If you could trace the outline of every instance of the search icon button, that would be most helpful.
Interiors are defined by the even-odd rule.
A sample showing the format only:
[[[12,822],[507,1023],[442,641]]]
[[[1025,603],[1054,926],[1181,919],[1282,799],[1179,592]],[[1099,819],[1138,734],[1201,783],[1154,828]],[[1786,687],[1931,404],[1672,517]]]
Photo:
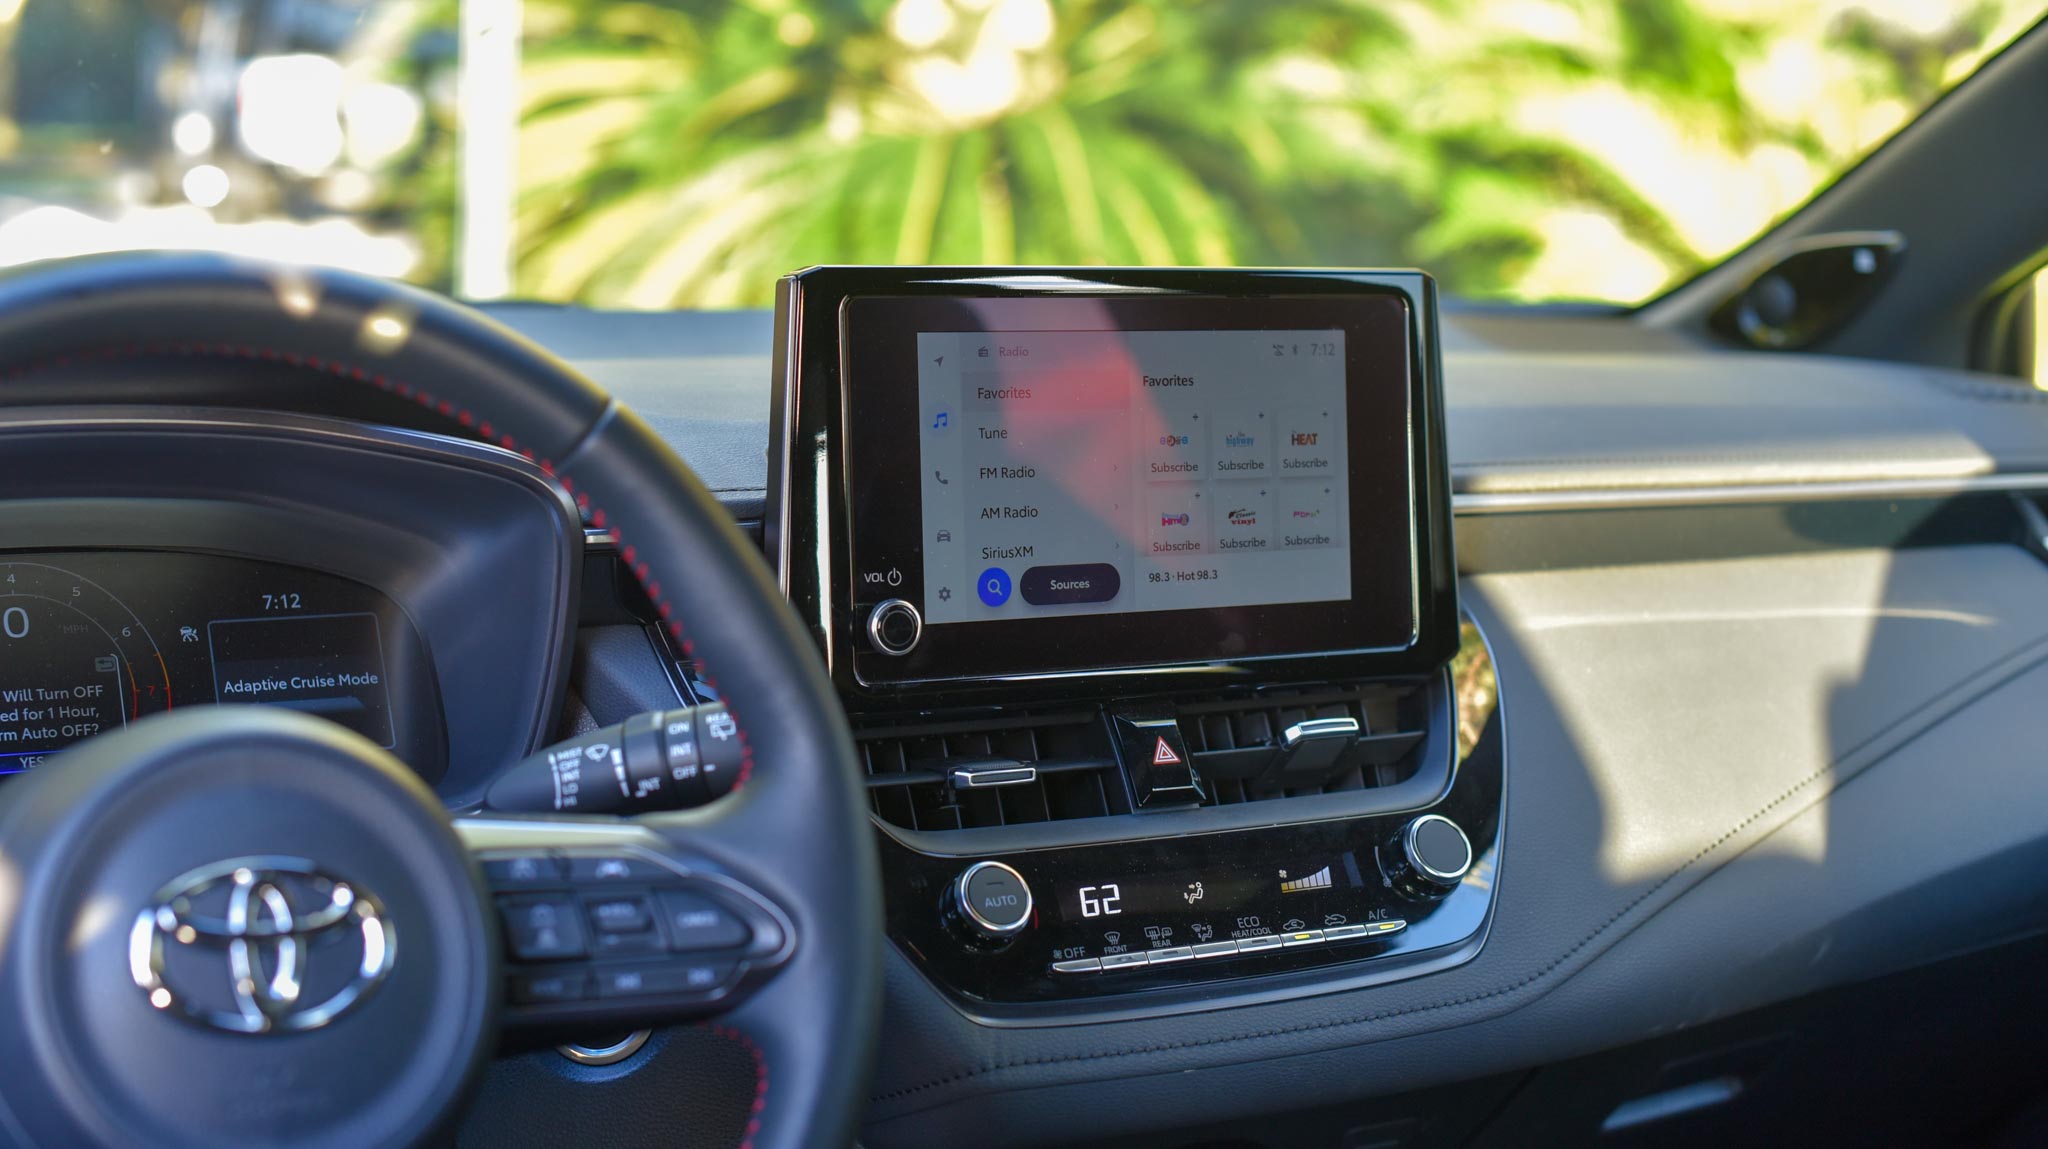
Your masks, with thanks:
[[[1008,573],[999,567],[992,567],[983,571],[977,579],[977,591],[982,602],[989,607],[1000,607],[1009,599],[1012,589],[1012,582]]]

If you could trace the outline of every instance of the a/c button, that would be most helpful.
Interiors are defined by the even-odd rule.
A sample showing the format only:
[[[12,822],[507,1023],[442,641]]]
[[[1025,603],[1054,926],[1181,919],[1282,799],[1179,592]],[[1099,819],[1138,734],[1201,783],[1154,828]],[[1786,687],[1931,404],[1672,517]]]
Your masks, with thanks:
[[[1019,590],[1025,601],[1033,606],[1107,602],[1115,598],[1121,587],[1120,574],[1114,565],[1103,563],[1090,563],[1030,567],[1021,576]]]

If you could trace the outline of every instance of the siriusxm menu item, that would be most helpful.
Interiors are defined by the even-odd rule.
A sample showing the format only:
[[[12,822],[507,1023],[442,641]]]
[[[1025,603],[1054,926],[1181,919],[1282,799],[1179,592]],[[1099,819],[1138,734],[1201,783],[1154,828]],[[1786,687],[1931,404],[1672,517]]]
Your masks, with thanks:
[[[1345,330],[1303,330],[918,332],[917,338],[925,619],[930,625],[1010,617],[1161,611],[1344,600],[1352,594]]]

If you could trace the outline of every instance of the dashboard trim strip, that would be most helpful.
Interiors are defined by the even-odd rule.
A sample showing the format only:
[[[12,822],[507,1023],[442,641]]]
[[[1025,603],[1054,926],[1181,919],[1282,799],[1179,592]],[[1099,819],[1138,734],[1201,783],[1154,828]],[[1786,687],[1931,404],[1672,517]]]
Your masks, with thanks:
[[[2048,473],[2003,473],[1970,476],[1756,484],[1731,484],[1691,487],[1598,488],[1518,492],[1466,491],[1453,494],[1454,514],[1458,516],[1789,502],[1872,500],[1899,498],[1937,498],[1998,493],[2048,491]]]

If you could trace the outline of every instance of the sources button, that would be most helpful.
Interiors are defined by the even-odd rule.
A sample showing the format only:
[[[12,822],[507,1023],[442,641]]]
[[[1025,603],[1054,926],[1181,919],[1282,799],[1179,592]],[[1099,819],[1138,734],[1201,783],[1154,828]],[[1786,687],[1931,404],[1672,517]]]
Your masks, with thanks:
[[[1065,604],[1109,602],[1120,592],[1120,574],[1114,566],[1105,563],[1033,566],[1022,573],[1019,585],[1020,593],[1027,603],[1040,606]]]

